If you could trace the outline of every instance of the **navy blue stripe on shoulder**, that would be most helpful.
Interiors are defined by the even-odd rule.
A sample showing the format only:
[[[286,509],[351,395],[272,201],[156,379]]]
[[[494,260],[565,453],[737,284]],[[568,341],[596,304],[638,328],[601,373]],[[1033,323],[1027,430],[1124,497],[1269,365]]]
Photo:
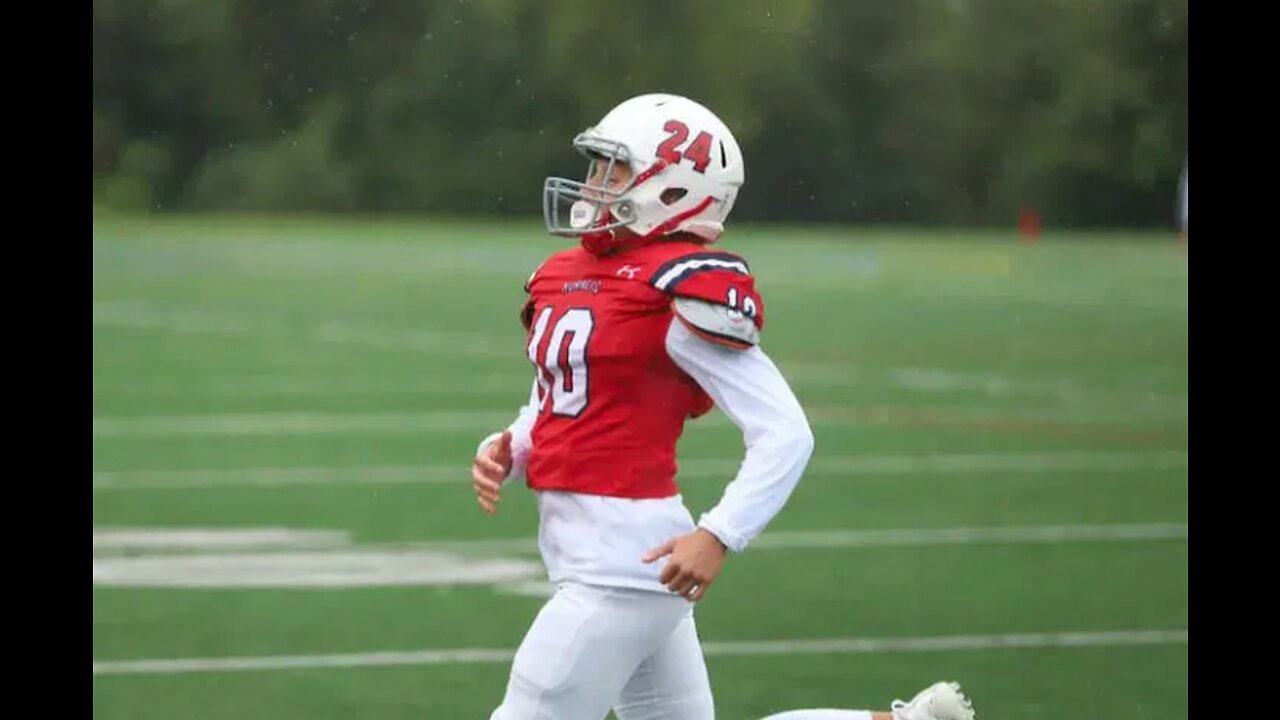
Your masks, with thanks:
[[[744,275],[750,275],[750,269],[746,260],[739,256],[728,252],[705,252],[682,256],[663,264],[651,275],[649,282],[658,289],[668,293],[690,276],[700,272],[716,270],[728,271]]]

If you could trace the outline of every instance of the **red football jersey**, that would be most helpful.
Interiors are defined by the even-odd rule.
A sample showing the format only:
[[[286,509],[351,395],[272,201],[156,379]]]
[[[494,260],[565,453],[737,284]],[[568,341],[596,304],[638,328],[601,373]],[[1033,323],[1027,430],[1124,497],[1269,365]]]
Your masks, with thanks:
[[[763,329],[763,306],[747,264],[741,257],[691,242],[673,241],[650,244],[615,256],[600,257],[576,247],[554,254],[535,271],[525,287],[530,297],[521,315],[528,332],[527,352],[538,379],[539,412],[532,430],[532,451],[526,467],[527,485],[536,490],[552,489],[628,498],[659,498],[677,495],[675,449],[686,419],[699,417],[714,407],[711,398],[668,357],[664,340],[673,317],[672,296],[694,297],[735,308]]]

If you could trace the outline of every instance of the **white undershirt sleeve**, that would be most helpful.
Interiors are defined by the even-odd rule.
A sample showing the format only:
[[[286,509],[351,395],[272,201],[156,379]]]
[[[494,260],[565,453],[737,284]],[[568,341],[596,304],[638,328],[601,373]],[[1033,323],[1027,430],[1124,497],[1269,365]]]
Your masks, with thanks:
[[[667,351],[674,362],[697,382],[742,432],[746,448],[745,457],[736,476],[728,485],[719,503],[699,519],[698,525],[717,536],[729,550],[740,552],[760,533],[786,503],[797,484],[813,452],[814,438],[804,411],[785,379],[770,358],[757,345],[745,350],[726,347],[697,337],[678,321],[672,321],[666,339]]]
[[[512,467],[504,481],[523,480],[525,468],[532,448],[532,430],[538,411],[539,399],[536,379],[532,386],[528,402],[520,408],[516,418],[506,429],[511,431]],[[498,431],[484,438],[477,448],[476,455],[482,453],[487,445],[501,437],[502,432]]]

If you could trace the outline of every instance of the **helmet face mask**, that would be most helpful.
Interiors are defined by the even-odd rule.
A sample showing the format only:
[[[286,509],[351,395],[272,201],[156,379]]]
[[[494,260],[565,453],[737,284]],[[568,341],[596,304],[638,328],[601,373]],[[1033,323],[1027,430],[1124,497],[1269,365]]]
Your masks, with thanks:
[[[598,254],[630,244],[646,242],[679,231],[707,243],[717,240],[743,181],[742,157],[735,138],[722,121],[702,105],[677,95],[651,94],[630,98],[612,109],[599,123],[574,137],[573,146],[594,164],[588,168],[588,183],[554,176],[543,181],[543,211],[546,228],[554,235],[580,238],[585,248]],[[625,163],[632,176],[623,188],[609,187],[616,165]],[[599,186],[590,183],[597,178],[595,163],[607,163]]]
[[[543,198],[544,223],[552,234],[569,237],[609,231],[631,224],[635,219],[634,205],[625,196],[636,183],[635,175],[622,189],[612,189],[608,186],[616,165],[624,164],[631,169],[630,152],[622,142],[581,135],[574,139],[574,146],[588,159],[587,182],[558,177],[549,177],[544,181]],[[607,162],[600,185],[589,184],[598,162]]]

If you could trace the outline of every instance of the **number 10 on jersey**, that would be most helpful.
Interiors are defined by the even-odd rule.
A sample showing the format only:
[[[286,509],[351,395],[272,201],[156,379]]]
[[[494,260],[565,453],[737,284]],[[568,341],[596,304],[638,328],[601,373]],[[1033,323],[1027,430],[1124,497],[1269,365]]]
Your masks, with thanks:
[[[546,306],[539,311],[532,327],[533,331],[527,350],[530,361],[534,364],[539,388],[540,412],[549,406],[552,414],[560,416],[577,417],[588,404],[589,366],[586,351],[588,342],[594,326],[594,318],[589,308],[569,308],[552,323],[555,310],[554,306]],[[543,341],[550,325],[550,338],[543,349]]]

